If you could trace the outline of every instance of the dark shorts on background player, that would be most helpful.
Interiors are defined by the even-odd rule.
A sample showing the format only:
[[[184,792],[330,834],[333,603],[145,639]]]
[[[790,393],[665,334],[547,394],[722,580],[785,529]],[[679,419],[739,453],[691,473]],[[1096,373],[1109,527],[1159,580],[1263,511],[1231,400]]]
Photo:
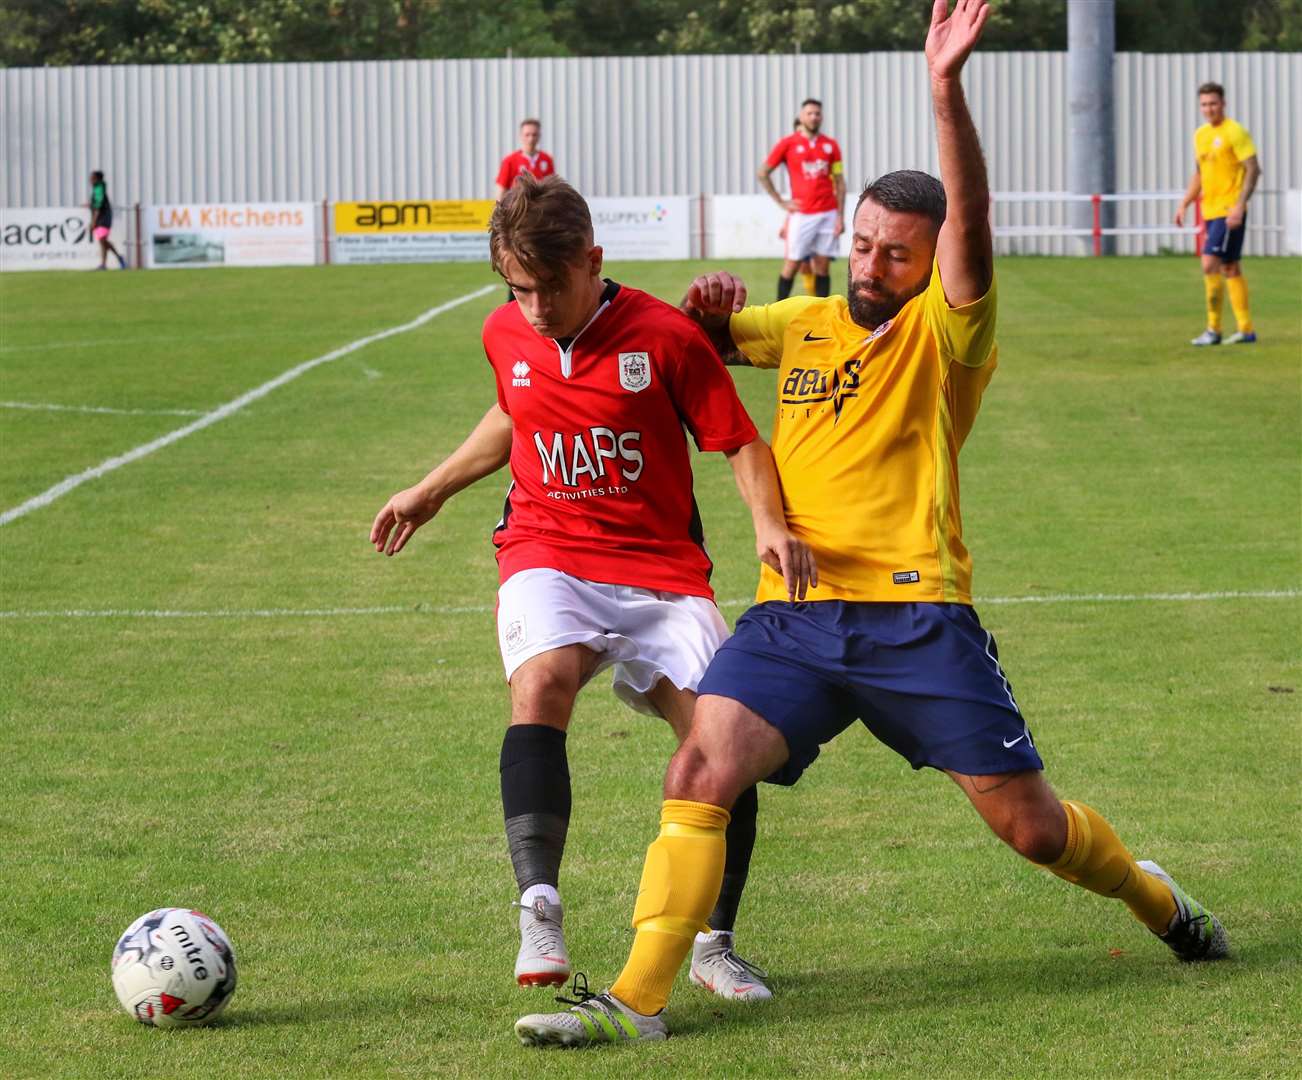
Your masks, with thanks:
[[[1232,229],[1227,228],[1227,219],[1223,217],[1207,220],[1204,225],[1206,233],[1203,254],[1214,255],[1224,263],[1236,263],[1240,260],[1246,232],[1246,214],[1244,220],[1239,227]]]
[[[699,692],[736,699],[778,729],[788,744],[790,760],[767,780],[793,785],[825,744],[856,720],[917,768],[929,766],[970,775],[985,775],[1044,768],[999,662],[995,642],[969,605],[936,603],[857,603],[838,601],[791,603],[774,601],[756,605],[742,615],[731,638],[719,649],[699,687]]]

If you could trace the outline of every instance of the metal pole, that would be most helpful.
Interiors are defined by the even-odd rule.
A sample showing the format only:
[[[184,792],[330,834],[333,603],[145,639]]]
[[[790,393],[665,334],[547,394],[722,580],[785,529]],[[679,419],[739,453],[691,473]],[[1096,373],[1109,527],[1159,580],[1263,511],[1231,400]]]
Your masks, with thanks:
[[[1075,194],[1115,193],[1115,139],[1113,66],[1115,43],[1115,0],[1068,0],[1068,99],[1069,107],[1068,190]],[[1071,203],[1072,225],[1077,228],[1094,229],[1093,208],[1090,202],[1080,201]],[[1115,203],[1104,203],[1102,209],[1100,227],[1113,228],[1115,223]],[[1103,237],[1101,253],[1112,254],[1115,250],[1114,237]],[[1078,253],[1085,254],[1091,249],[1082,237]]]

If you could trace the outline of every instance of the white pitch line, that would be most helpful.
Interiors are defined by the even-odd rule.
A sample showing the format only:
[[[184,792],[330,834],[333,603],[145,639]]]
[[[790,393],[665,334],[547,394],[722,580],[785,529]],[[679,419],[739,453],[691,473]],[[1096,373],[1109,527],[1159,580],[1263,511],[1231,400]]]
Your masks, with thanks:
[[[440,314],[492,292],[500,286],[486,285],[480,289],[428,310],[410,322],[372,334],[300,364],[233,400],[203,415],[197,420],[156,439],[67,478],[40,494],[0,514],[0,526],[46,506],[81,485],[142,458],[224,419],[316,367],[340,358],[373,343],[417,328]]]
[[[126,409],[110,407],[65,405],[65,404],[0,401],[0,408],[37,411],[50,411],[138,416],[155,415],[200,416],[204,415],[203,410],[187,409]]]
[[[1161,593],[1145,594],[1052,594],[1015,597],[992,597],[975,600],[973,606],[1023,604],[1160,602],[1197,602],[1230,599],[1285,599],[1302,597],[1302,589],[1283,589],[1281,590]]]
[[[0,619],[147,618],[151,619],[244,618],[320,618],[389,615],[441,616],[492,613],[494,605],[446,606],[407,605],[403,606],[345,607],[297,609],[225,609],[203,610],[129,609],[0,611]],[[1127,594],[1065,594],[1034,596],[980,598],[975,605],[1129,603],[1134,602],[1202,602],[1249,599],[1292,599],[1302,597],[1302,589],[1279,590]],[[719,601],[720,608],[734,608],[748,606],[753,602],[750,598]]]

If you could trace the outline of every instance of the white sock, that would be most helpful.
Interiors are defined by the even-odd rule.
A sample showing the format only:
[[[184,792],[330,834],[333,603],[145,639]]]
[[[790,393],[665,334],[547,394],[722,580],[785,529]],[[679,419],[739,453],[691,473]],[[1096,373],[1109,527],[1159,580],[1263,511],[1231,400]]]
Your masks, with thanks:
[[[726,938],[730,940],[733,936],[733,931],[712,931],[708,932],[698,932],[695,937],[695,942],[701,944],[718,941]]]
[[[526,907],[531,906],[536,899],[541,897],[547,905],[559,905],[561,901],[558,891],[554,886],[546,884],[537,884],[525,889],[520,898],[520,904]]]

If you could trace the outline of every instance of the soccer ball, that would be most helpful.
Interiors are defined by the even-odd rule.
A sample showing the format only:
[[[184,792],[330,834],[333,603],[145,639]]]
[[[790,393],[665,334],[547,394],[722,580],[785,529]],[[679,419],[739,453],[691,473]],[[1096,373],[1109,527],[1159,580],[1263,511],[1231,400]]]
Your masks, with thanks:
[[[211,1020],[226,1006],[236,988],[236,964],[231,944],[222,929],[202,912],[181,908],[159,908],[140,917],[127,928],[114,949],[111,967],[112,984],[122,1007],[142,1023],[159,1027],[195,1026]]]

